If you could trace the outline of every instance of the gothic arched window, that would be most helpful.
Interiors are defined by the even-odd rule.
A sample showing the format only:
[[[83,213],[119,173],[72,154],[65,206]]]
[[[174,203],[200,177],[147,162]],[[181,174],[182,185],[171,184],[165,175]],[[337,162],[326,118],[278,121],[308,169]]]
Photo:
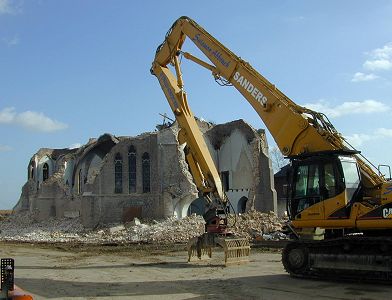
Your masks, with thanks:
[[[49,177],[49,167],[47,163],[46,162],[43,166],[43,181],[47,180]]]
[[[145,152],[142,157],[142,175],[143,189],[143,193],[145,193],[150,192],[150,157],[148,153],[146,152]]]
[[[78,184],[77,189],[78,187],[78,194],[81,194],[82,192],[82,186],[83,182],[82,178],[83,174],[82,169],[79,169],[78,176]]]
[[[28,180],[29,179],[34,179],[35,169],[35,161],[31,161],[29,168]]]
[[[136,150],[134,146],[130,146],[128,152],[128,169],[129,175],[128,173],[129,183],[129,193],[135,193],[136,191]]]
[[[120,153],[117,153],[115,157],[114,165],[115,167],[115,193],[122,193],[122,167],[123,162],[122,161],[122,155],[121,157]]]

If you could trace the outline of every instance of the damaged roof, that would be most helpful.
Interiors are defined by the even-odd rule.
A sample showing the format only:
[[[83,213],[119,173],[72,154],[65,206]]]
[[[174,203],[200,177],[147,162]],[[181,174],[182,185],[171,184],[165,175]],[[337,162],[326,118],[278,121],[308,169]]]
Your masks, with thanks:
[[[247,142],[249,143],[255,139],[256,137],[260,137],[260,134],[250,125],[242,119],[237,120],[233,121],[223,124],[216,125],[209,129],[206,133],[215,149],[219,149],[223,143],[226,138],[231,135],[234,130],[239,130],[243,133],[246,138]]]

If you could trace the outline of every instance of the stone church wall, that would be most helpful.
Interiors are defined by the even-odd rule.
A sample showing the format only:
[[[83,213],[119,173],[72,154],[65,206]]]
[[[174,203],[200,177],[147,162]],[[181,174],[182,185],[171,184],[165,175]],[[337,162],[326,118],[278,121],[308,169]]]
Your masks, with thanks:
[[[29,179],[23,188],[20,200],[14,209],[35,211],[37,219],[72,217],[80,217],[85,226],[94,227],[103,223],[127,222],[134,218],[155,219],[171,216],[184,217],[189,213],[188,209],[198,197],[198,193],[188,168],[182,146],[177,143],[178,128],[175,124],[167,128],[133,137],[116,137],[107,133],[96,139],[90,139],[88,143],[77,149],[40,149],[31,159],[28,168]],[[233,207],[236,212],[240,210],[254,208],[264,211],[276,210],[276,195],[272,187],[273,181],[265,137],[259,134],[241,119],[230,123],[213,126],[207,123],[202,123],[202,130],[215,162],[220,172],[225,172],[228,181],[227,192],[228,196],[234,203]],[[131,156],[136,158],[136,189],[131,188],[130,161]],[[130,148],[137,154],[132,156]],[[49,170],[48,174],[44,175],[45,170]]]

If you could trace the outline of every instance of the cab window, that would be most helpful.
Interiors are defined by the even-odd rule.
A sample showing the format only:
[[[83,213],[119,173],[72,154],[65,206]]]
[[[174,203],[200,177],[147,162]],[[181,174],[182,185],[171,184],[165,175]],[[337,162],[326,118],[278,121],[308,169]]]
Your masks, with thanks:
[[[293,209],[297,212],[295,214],[311,206],[320,201],[320,178],[319,165],[315,164],[309,164],[307,165],[303,165],[298,167],[296,174],[296,178],[294,196],[294,205]]]
[[[336,171],[336,169],[332,163],[326,163],[324,166],[324,177],[323,192],[322,194],[324,199],[326,199],[334,197],[339,193],[339,191],[336,178],[337,178]]]
[[[316,204],[321,201],[334,197],[343,191],[344,187],[340,183],[341,177],[335,162],[334,161],[328,160],[319,160],[311,163],[300,165],[295,169],[294,180],[293,200],[292,201],[291,206],[294,215],[311,206]]]
[[[319,195],[319,182],[320,182],[318,165],[301,165],[297,170],[296,179],[296,183],[295,196],[298,197],[304,196]]]

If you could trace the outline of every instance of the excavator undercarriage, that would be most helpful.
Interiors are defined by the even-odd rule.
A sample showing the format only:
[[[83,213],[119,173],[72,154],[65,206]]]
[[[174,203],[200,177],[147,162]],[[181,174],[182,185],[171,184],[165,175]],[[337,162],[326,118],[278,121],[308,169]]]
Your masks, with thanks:
[[[349,235],[340,238],[317,241],[318,240],[299,240],[289,242],[283,251],[282,256],[282,261],[285,269],[291,275],[297,277],[321,279],[359,281],[373,281],[379,283],[387,283],[391,284],[392,276],[392,236],[379,236],[375,237],[359,235]]]

